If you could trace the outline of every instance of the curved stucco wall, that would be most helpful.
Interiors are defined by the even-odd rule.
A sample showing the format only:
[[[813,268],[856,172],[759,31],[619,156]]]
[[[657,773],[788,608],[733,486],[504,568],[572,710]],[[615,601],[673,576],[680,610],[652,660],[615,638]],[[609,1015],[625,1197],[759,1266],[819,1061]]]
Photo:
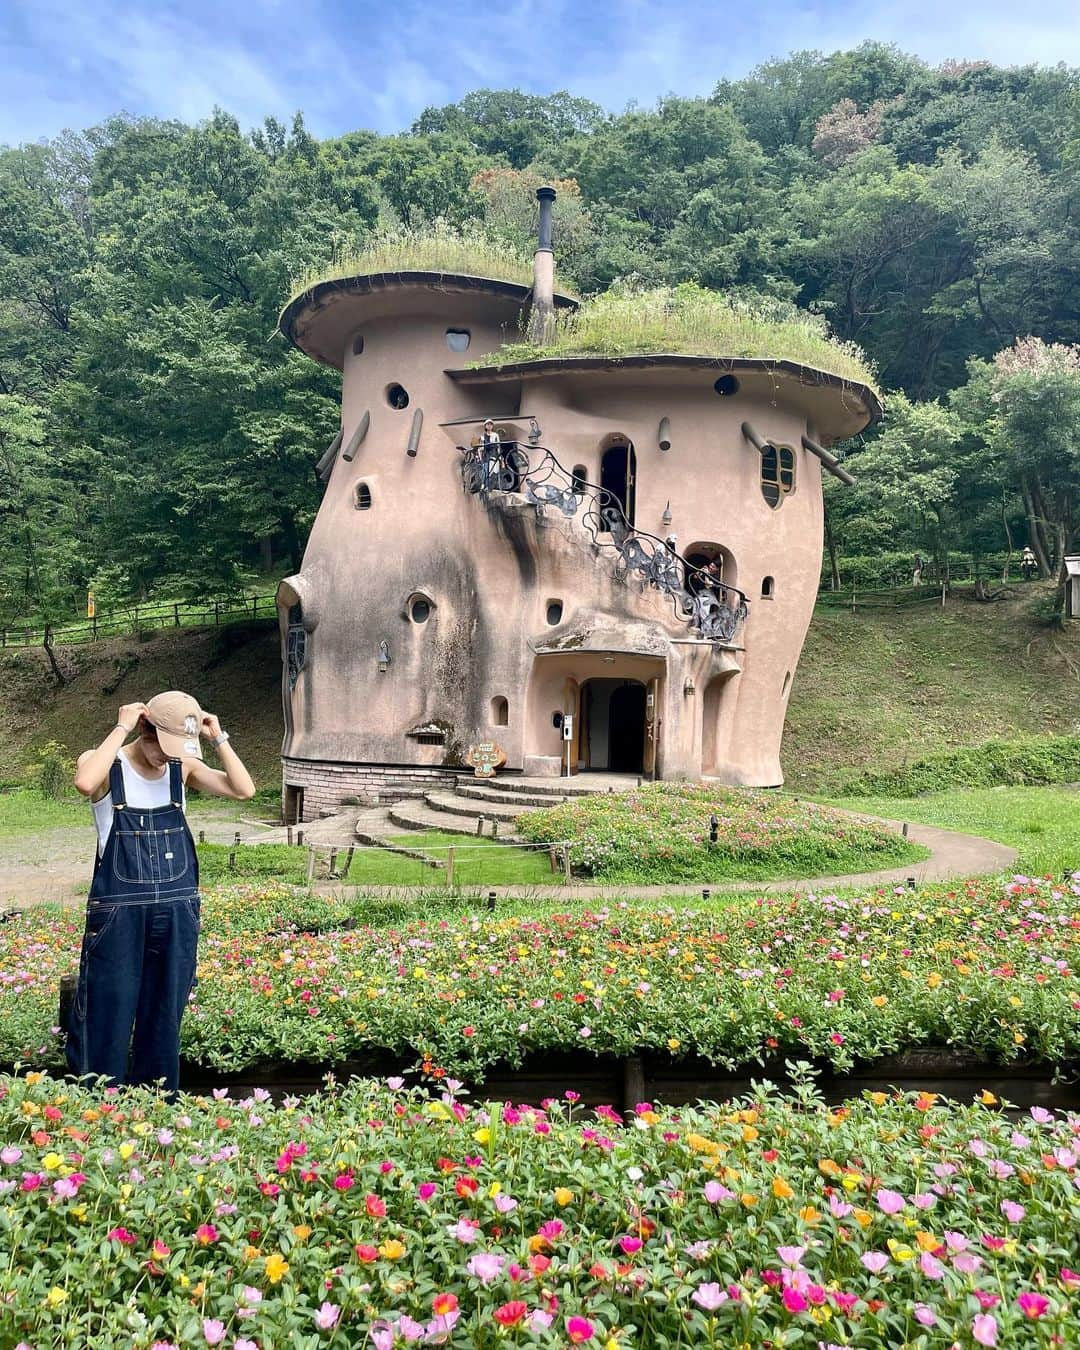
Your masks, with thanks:
[[[366,411],[371,425],[352,462],[337,457],[298,577],[283,587],[283,599],[301,599],[307,632],[305,663],[293,690],[286,685],[286,757],[300,761],[434,766],[446,761],[448,750],[495,737],[507,752],[509,769],[557,763],[562,744],[552,714],[564,709],[566,681],[599,675],[658,681],[659,771],[665,777],[713,772],[731,782],[763,785],[781,782],[779,755],[786,701],[814,603],[821,560],[822,508],[820,464],[800,447],[809,417],[802,391],[789,397],[783,385],[746,380],[735,398],[718,398],[710,369],[594,372],[480,384],[456,381],[444,372],[497,347],[516,323],[516,308],[492,298],[433,293],[365,314],[355,326],[364,350],[354,357],[350,337],[344,358],[343,439],[346,444]],[[609,554],[596,548],[581,521],[513,496],[470,497],[462,489],[456,440],[467,442],[473,429],[449,433],[438,425],[458,418],[535,416],[543,444],[569,469],[583,463],[599,482],[601,446],[615,433],[632,441],[637,458],[636,524],[656,535],[676,532],[681,550],[698,540],[720,543],[732,556],[751,614],[731,651],[698,640],[659,592],[618,580]],[[760,460],[739,429],[748,419],[768,441],[793,447],[797,487],[778,510],[769,509],[760,491]],[[562,602],[562,627],[594,634],[602,650],[536,655],[551,631],[545,611],[553,598]],[[434,602],[426,624],[411,621],[407,603],[418,592]],[[423,744],[408,732],[431,723],[445,729],[446,745]],[[447,349],[446,327],[471,330],[467,355]],[[396,410],[385,395],[392,383],[408,390],[409,407]],[[416,409],[424,413],[416,457],[406,453]],[[493,725],[492,699],[508,700],[507,725]],[[656,427],[670,418],[672,449],[659,450]],[[371,509],[356,509],[356,488],[363,482],[371,493]],[[386,642],[390,666],[379,671],[379,647]],[[773,596],[761,598],[764,577],[773,577]]]

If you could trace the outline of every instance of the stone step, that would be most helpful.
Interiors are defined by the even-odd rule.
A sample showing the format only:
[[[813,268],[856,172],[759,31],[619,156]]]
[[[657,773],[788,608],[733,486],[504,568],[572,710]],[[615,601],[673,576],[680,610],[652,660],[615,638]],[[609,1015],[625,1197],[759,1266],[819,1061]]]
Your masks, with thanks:
[[[507,803],[533,809],[546,809],[562,803],[566,799],[561,796],[547,796],[531,790],[512,791],[507,788],[495,790],[492,785],[459,781],[456,791],[458,796],[483,803],[503,804]]]
[[[475,832],[475,823],[481,815],[488,821],[497,820],[501,823],[510,823],[526,812],[525,808],[512,803],[498,804],[487,802],[481,804],[451,792],[429,791],[424,796],[425,805],[433,811],[471,820]]]
[[[425,804],[408,801],[389,807],[389,816],[391,823],[404,832],[436,832],[476,838],[475,820],[470,822],[464,818],[433,810]],[[522,841],[504,824],[500,823],[498,838],[500,842],[513,843]],[[490,837],[490,824],[485,827],[485,837]]]
[[[537,778],[509,775],[480,780],[473,776],[460,776],[457,785],[481,785],[496,792],[513,794],[524,793],[545,797],[584,797],[606,792],[614,785],[616,790],[627,790],[637,785],[637,777],[626,775],[610,778],[606,776],[582,774],[569,777]]]

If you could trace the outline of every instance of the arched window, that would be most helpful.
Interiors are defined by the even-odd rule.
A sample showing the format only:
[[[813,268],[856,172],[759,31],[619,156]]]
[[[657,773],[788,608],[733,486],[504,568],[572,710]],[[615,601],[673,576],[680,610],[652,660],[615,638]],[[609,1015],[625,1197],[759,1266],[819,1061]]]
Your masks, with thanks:
[[[762,495],[770,508],[775,509],[782,503],[784,497],[792,493],[795,488],[795,461],[793,449],[785,446],[778,447],[767,443],[760,457],[760,478]]]
[[[491,724],[497,726],[508,726],[508,699],[503,696],[494,696],[491,701]]]
[[[471,341],[471,333],[465,329],[448,328],[445,333],[446,346],[453,352],[463,352],[467,350]]]
[[[562,621],[563,613],[563,604],[561,600],[557,599],[552,599],[547,602],[546,611],[546,622],[551,626],[556,626]]]
[[[357,335],[354,339],[352,346],[352,351],[354,355],[359,355],[363,353],[364,349],[364,337],[361,335]]]
[[[575,495],[582,496],[585,492],[588,479],[587,466],[579,464],[574,466],[572,473],[572,490]]]
[[[357,510],[367,510],[371,508],[372,504],[372,494],[369,485],[365,482],[360,482],[357,486],[355,492],[355,505]]]
[[[302,607],[299,602],[289,607],[286,650],[286,661],[289,687],[290,691],[294,689],[306,661],[306,644],[307,634],[303,624]]]
[[[767,576],[763,578],[761,588],[761,594],[763,598],[773,598],[775,593],[775,585],[773,576]]]
[[[619,436],[609,437],[601,459],[601,514],[614,535],[624,533],[627,526],[633,526],[635,517],[636,473],[636,457],[633,444]]]
[[[737,565],[734,556],[729,549],[714,541],[694,541],[687,546],[684,555],[689,566],[686,577],[686,587],[695,595],[703,589],[713,589],[718,579],[723,585],[734,587],[738,585]],[[715,563],[719,567],[719,578],[714,570],[706,574],[705,570]]]

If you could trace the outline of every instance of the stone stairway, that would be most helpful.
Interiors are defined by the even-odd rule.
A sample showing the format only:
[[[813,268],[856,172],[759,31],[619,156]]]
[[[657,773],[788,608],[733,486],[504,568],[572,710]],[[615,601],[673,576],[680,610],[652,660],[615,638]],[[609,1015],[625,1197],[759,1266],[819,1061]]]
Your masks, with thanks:
[[[391,823],[403,831],[435,831],[476,837],[481,834],[511,843],[520,840],[514,829],[515,820],[526,812],[551,808],[569,799],[610,791],[625,790],[637,784],[637,777],[632,775],[590,774],[563,779],[510,776],[484,781],[472,776],[460,776],[453,789],[446,787],[426,790],[420,800],[403,800],[389,806],[387,813]]]

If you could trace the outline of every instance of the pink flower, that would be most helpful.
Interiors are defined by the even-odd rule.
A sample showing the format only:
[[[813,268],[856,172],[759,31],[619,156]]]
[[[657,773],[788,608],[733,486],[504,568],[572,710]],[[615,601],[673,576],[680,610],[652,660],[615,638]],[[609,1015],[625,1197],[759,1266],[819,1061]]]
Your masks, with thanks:
[[[40,1173],[26,1173],[23,1177],[20,1188],[24,1192],[31,1192],[40,1187],[45,1180],[44,1174]]]
[[[463,1218],[456,1223],[447,1227],[448,1233],[462,1243],[469,1244],[476,1242],[479,1235],[479,1225],[472,1221]]]
[[[316,1326],[321,1330],[331,1330],[337,1325],[340,1315],[340,1307],[325,1300],[314,1314]]]
[[[208,1345],[215,1346],[224,1340],[226,1332],[224,1323],[217,1319],[203,1318],[202,1323],[203,1335]]]
[[[969,1253],[961,1253],[954,1258],[954,1268],[958,1271],[964,1274],[972,1274],[976,1273],[983,1263],[981,1258],[976,1255]]]
[[[808,1306],[807,1299],[793,1287],[788,1287],[783,1290],[782,1300],[785,1308],[788,1312],[793,1314],[805,1311]]]
[[[468,1261],[466,1267],[468,1274],[480,1280],[485,1286],[493,1282],[501,1273],[506,1263],[506,1258],[499,1254],[484,1252],[477,1252]]]
[[[23,1155],[21,1149],[15,1146],[8,1146],[0,1150],[0,1160],[6,1165],[11,1165],[19,1161]]]
[[[574,1316],[567,1319],[567,1334],[571,1344],[580,1344],[593,1338],[595,1331],[593,1324],[588,1319],[578,1316]]]
[[[1000,1207],[1003,1214],[1009,1223],[1018,1223],[1022,1221],[1025,1215],[1026,1211],[1023,1205],[1011,1200],[1006,1200],[1002,1202]]]
[[[998,1325],[996,1319],[992,1314],[982,1313],[974,1317],[972,1325],[972,1336],[978,1344],[989,1347],[997,1346]]]
[[[494,1205],[497,1212],[501,1214],[506,1214],[511,1212],[518,1207],[518,1201],[511,1196],[500,1193],[494,1197]]]
[[[539,1227],[538,1234],[546,1239],[551,1240],[559,1237],[564,1232],[564,1225],[560,1220],[554,1219],[546,1222]]]
[[[208,1224],[202,1224],[196,1229],[195,1236],[198,1243],[203,1246],[208,1246],[218,1241],[219,1235],[217,1230],[214,1225]]]
[[[936,1321],[936,1315],[932,1309],[927,1305],[923,1303],[916,1303],[914,1309],[914,1315],[917,1321],[923,1326],[928,1327],[935,1325]]]
[[[705,1183],[704,1190],[704,1197],[709,1204],[717,1204],[722,1200],[732,1198],[734,1193],[715,1180],[710,1180]]]
[[[1038,1124],[1052,1124],[1054,1120],[1054,1113],[1040,1106],[1037,1106],[1030,1109],[1030,1114],[1034,1122]]]
[[[797,1267],[801,1264],[802,1258],[806,1250],[806,1246],[781,1246],[776,1248],[777,1253],[782,1263],[788,1266]]]
[[[932,1279],[939,1280],[944,1277],[945,1265],[929,1252],[923,1252],[920,1257],[920,1268],[923,1274]]]
[[[107,1239],[116,1241],[124,1246],[133,1246],[137,1240],[135,1234],[120,1225],[110,1230],[107,1234]]]
[[[1040,1318],[1046,1313],[1049,1307],[1049,1298],[1035,1292],[1025,1291],[1018,1296],[1017,1304],[1026,1317],[1033,1320]]]
[[[876,1199],[879,1206],[884,1213],[891,1215],[898,1213],[904,1208],[905,1202],[903,1195],[889,1189],[881,1188],[876,1193]]]
[[[427,1203],[435,1194],[438,1188],[436,1183],[430,1182],[420,1183],[417,1189],[418,1197],[422,1202]]]
[[[711,1282],[700,1285],[691,1296],[691,1301],[706,1311],[714,1311],[729,1299],[729,1295],[721,1289],[718,1283]]]
[[[858,1296],[854,1294],[840,1291],[836,1291],[832,1295],[833,1300],[842,1313],[846,1314],[850,1313],[858,1301]]]
[[[624,1254],[630,1256],[635,1254],[641,1250],[643,1243],[642,1238],[626,1235],[619,1240],[619,1245]]]
[[[868,1252],[863,1254],[860,1258],[861,1263],[867,1270],[876,1275],[880,1273],[888,1263],[889,1259],[888,1254],[877,1252]]]
[[[233,1350],[259,1350],[256,1342],[247,1338],[238,1338],[234,1343]]]

